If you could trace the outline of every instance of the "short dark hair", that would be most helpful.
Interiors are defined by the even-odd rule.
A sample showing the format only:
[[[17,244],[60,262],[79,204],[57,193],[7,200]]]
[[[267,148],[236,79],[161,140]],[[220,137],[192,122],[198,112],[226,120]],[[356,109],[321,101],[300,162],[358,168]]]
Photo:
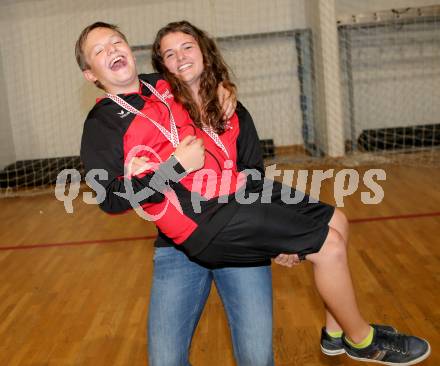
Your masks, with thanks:
[[[120,31],[118,26],[104,22],[98,21],[84,28],[75,44],[75,54],[76,60],[79,66],[82,71],[89,69],[90,66],[87,63],[84,53],[83,47],[86,40],[88,36],[91,31],[97,28],[107,28],[115,31],[128,43],[125,35]]]

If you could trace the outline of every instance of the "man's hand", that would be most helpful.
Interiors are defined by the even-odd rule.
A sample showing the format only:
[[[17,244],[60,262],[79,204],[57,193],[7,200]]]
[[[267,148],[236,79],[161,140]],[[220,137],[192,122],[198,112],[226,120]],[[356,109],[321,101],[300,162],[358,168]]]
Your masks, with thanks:
[[[231,93],[228,89],[224,88],[222,83],[220,83],[217,90],[217,94],[219,99],[219,102],[222,108],[223,114],[223,120],[227,121],[228,120],[232,117],[235,111],[237,104],[237,100],[235,92]]]
[[[202,168],[204,166],[205,152],[204,144],[202,139],[198,139],[194,136],[186,136],[180,143],[175,150],[174,155],[179,162],[188,173],[189,173]]]
[[[280,265],[285,266],[291,268],[292,266],[300,264],[300,262],[299,258],[297,254],[279,254],[274,260],[274,262]]]
[[[154,165],[150,163],[148,163],[149,159],[147,157],[143,156],[141,157],[136,157],[132,158],[128,165],[128,173],[129,177],[138,175],[150,169]]]

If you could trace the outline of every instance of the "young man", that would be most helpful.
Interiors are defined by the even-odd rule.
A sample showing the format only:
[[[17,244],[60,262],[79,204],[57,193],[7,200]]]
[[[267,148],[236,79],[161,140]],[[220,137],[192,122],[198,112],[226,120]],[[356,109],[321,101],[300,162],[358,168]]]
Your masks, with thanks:
[[[264,261],[253,267],[209,269],[192,262],[160,233],[155,248],[153,282],[150,299],[148,331],[149,337],[149,365],[175,366],[188,365],[190,341],[208,296],[212,281],[215,281],[229,319],[235,356],[239,366],[273,366],[272,339],[272,296],[270,262]],[[108,97],[99,100],[89,114],[85,123],[81,147],[81,157],[87,173],[92,169],[102,169],[105,173],[95,179],[97,183],[106,188],[106,198],[100,205],[105,212],[118,212],[131,208],[130,201],[113,193],[126,193],[127,182],[132,188],[132,196],[149,187],[154,187],[138,205],[148,207],[149,202],[169,202],[164,189],[164,181],[177,181],[189,171],[199,169],[204,163],[204,149],[202,141],[187,135],[174,149],[166,148],[161,153],[162,163],[154,174],[131,176],[124,172],[124,161],[132,148],[144,144],[146,134],[157,133],[159,149],[169,143],[150,120],[134,113],[129,113]],[[84,28],[76,44],[76,58],[85,78],[109,94],[117,95],[169,131],[169,112],[165,104],[143,82],[150,84],[160,91],[165,100],[171,101],[166,91],[167,83],[157,74],[138,76],[134,57],[125,37],[116,26],[99,22]],[[185,113],[181,107],[174,106],[173,111],[179,133],[184,129]],[[278,263],[291,266],[295,258],[292,254],[278,257]],[[179,220],[186,220],[172,204],[164,208]],[[226,100],[225,114],[230,116],[235,111],[235,104]]]

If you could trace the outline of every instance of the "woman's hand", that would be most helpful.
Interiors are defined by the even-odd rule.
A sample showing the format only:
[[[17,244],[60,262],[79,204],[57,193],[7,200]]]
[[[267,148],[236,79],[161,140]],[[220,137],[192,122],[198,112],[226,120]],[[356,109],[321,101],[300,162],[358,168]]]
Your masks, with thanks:
[[[228,89],[224,88],[222,83],[220,83],[217,90],[217,93],[220,105],[221,105],[223,113],[223,120],[227,121],[228,120],[232,117],[235,111],[237,104],[237,100],[235,92],[230,92]]]
[[[274,260],[274,262],[280,265],[289,267],[290,268],[295,265],[296,265],[300,264],[300,260],[297,254],[279,254]]]
[[[205,155],[205,150],[204,145],[202,139],[198,139],[194,136],[186,136],[180,143],[175,150],[174,155],[179,162],[188,173],[197,170],[201,169],[204,165]]]

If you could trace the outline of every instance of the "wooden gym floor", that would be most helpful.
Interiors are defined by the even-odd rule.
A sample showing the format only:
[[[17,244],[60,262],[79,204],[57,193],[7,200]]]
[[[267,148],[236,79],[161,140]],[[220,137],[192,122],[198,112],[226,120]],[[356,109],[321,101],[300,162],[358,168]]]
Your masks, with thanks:
[[[145,328],[152,269],[152,238],[155,233],[154,226],[133,214],[110,216],[103,213],[95,206],[87,205],[78,197],[74,203],[74,214],[66,214],[62,204],[52,195],[0,199],[0,365],[108,366],[113,365],[130,366],[147,365]],[[344,211],[351,221],[350,261],[361,310],[368,320],[395,325],[399,330],[427,338],[431,343],[432,355],[423,365],[440,366],[440,297],[439,293],[440,217],[440,171],[436,169],[390,166],[373,167],[387,171],[387,180],[381,184],[386,194],[382,204],[369,206],[361,203],[359,192],[345,199]],[[273,265],[274,309],[274,349],[277,366],[358,365],[343,355],[331,358],[320,355],[319,336],[323,320],[322,305],[313,284],[311,266],[304,263],[291,269]],[[218,294],[213,289],[194,337],[191,355],[193,365],[229,366],[234,364],[227,323]],[[323,186],[321,199],[334,203],[332,180]]]

